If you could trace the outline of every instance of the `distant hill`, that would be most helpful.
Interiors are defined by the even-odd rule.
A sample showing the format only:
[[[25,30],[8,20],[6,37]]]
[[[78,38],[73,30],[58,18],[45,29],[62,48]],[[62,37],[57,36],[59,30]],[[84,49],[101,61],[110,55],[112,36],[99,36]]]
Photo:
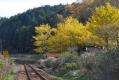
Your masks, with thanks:
[[[27,52],[33,49],[32,41],[33,43],[32,37],[34,34],[34,27],[41,24],[48,24],[54,27],[55,27],[58,22],[60,21],[57,15],[58,14],[66,15],[65,14],[64,9],[64,5],[60,5],[62,4],[58,5],[52,6],[47,5],[42,7],[31,9],[21,14],[18,14],[9,18],[10,19],[6,18],[0,18],[0,41],[1,39],[0,46],[2,42],[2,49],[5,50],[9,50],[11,52],[16,53],[20,52],[19,53]]]

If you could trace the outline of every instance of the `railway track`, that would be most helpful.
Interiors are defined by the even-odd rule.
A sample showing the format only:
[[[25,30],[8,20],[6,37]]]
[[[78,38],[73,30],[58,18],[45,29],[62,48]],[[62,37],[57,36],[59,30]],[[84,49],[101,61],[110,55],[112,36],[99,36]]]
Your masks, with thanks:
[[[38,69],[38,70],[31,65],[29,64],[24,64],[24,67],[27,78],[27,80],[54,80],[50,78],[47,73],[40,69]]]

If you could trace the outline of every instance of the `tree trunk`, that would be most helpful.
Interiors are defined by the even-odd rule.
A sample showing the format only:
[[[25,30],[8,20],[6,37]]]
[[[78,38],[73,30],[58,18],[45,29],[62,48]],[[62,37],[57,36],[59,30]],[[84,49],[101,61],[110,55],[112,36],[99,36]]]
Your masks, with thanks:
[[[107,37],[105,39],[105,45],[107,52],[109,49],[109,41]]]
[[[119,45],[119,39],[118,34],[119,34],[118,32],[116,36],[117,48]]]

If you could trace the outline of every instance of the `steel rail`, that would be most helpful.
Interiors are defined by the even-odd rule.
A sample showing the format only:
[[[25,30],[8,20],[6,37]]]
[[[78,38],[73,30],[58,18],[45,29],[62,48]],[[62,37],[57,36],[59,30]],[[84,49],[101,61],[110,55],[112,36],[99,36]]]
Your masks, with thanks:
[[[24,64],[24,66],[27,77],[28,80],[33,80],[31,75],[28,69],[29,68],[38,76],[40,80],[52,80],[50,79],[49,79],[44,76],[43,75],[43,74],[37,71],[32,65],[28,64]]]

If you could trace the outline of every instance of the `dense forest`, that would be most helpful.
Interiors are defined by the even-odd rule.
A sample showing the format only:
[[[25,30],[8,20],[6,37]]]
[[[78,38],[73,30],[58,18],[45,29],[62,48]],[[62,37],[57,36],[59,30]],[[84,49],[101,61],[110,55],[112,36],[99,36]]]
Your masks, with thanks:
[[[0,40],[2,46],[1,46],[3,50],[9,50],[10,52],[21,53],[31,51],[33,48],[32,41],[33,43],[32,37],[34,34],[34,26],[36,26],[42,24],[46,24],[46,23],[51,25],[55,27],[55,26],[60,20],[59,16],[57,16],[61,14],[65,15],[64,11],[63,13],[64,7],[64,5],[60,5],[52,6],[47,5],[45,6],[33,9],[31,9],[21,14],[18,14],[9,18],[0,18],[0,38],[1,42]]]

